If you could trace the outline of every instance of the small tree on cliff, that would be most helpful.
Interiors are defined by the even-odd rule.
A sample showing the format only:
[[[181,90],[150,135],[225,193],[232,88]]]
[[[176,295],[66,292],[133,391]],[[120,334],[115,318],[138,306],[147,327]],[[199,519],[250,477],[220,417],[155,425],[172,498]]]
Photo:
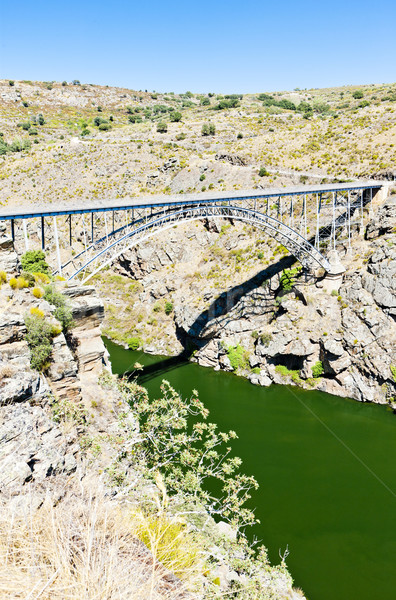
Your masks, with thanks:
[[[253,512],[243,507],[250,494],[252,488],[257,489],[258,485],[255,479],[240,472],[241,458],[231,456],[230,440],[237,438],[235,431],[219,432],[216,424],[207,422],[209,412],[199,399],[196,391],[187,399],[182,398],[170,385],[168,381],[163,381],[161,387],[161,395],[158,399],[150,400],[146,389],[136,383],[123,380],[119,385],[124,397],[139,417],[140,441],[133,446],[133,453],[130,458],[139,466],[144,465],[145,476],[149,475],[154,481],[160,476],[169,495],[178,496],[183,504],[203,505],[211,515],[217,515],[239,528],[256,522]],[[222,488],[219,497],[207,489]]]

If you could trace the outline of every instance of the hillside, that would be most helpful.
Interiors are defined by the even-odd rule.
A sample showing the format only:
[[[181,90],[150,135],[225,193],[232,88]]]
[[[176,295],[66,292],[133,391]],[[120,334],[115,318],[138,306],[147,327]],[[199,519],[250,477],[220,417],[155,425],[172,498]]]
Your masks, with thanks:
[[[295,91],[228,97],[212,94],[161,94],[85,84],[2,80],[0,84],[0,129],[3,141],[0,147],[1,204],[5,205],[26,203],[81,200],[123,197],[152,193],[177,193],[209,189],[228,190],[311,181],[384,176],[393,180],[396,156],[394,141],[396,122],[395,112],[396,84]],[[210,136],[210,127],[202,134],[203,124],[213,124],[216,132]],[[164,132],[157,131],[158,123],[163,123]]]

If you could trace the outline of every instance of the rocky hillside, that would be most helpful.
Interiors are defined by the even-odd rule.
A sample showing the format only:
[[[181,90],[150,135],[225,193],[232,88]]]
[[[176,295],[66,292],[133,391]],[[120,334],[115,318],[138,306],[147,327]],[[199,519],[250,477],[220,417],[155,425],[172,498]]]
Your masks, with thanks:
[[[66,588],[73,597],[97,597],[122,600],[145,600],[150,597],[160,600],[216,599],[237,589],[240,598],[251,600],[253,593],[281,600],[305,598],[301,592],[292,588],[292,580],[283,561],[278,567],[269,566],[264,547],[256,559],[243,535],[223,521],[216,523],[201,505],[195,507],[189,523],[180,511],[180,492],[176,503],[168,496],[158,472],[150,478],[141,461],[132,459],[141,438],[137,413],[131,410],[137,400],[132,393],[145,394],[144,390],[133,384],[124,388],[105,370],[106,360],[100,329],[104,314],[103,304],[92,287],[69,286],[59,280],[50,284],[52,297],[43,284],[44,275],[36,275],[35,287],[29,286],[28,273],[21,273],[20,263],[10,240],[2,236],[0,243],[0,545],[5,554],[0,570],[0,597],[10,600],[37,589],[45,600],[63,600]],[[44,332],[50,332],[51,342],[50,355],[37,371],[32,362],[39,359],[38,349]],[[59,311],[59,293],[71,310],[73,321],[62,331],[62,315]]]
[[[75,83],[4,81],[0,82],[0,159],[1,203],[5,205],[76,200],[89,202],[93,199],[119,198],[152,193],[198,192],[205,189],[228,190],[326,180],[380,176],[394,179],[396,154],[394,146],[396,86],[392,85],[335,88],[225,97],[213,94],[162,94]],[[209,123],[213,125],[212,132],[202,127]]]
[[[148,352],[172,355],[186,352],[201,365],[243,374],[256,384],[290,383],[364,401],[395,402],[396,328],[396,245],[396,196],[391,196],[367,226],[365,238],[355,237],[353,253],[340,249],[341,259],[346,269],[343,279],[331,282],[319,274],[308,279],[296,273],[290,286],[282,284],[282,273],[292,265],[294,259],[273,240],[262,239],[257,231],[247,226],[225,222],[219,226],[213,222],[179,227],[163,234],[160,242],[149,242],[124,254],[112,274],[107,271],[95,277],[95,285],[104,301],[106,309],[104,332],[113,339]]]

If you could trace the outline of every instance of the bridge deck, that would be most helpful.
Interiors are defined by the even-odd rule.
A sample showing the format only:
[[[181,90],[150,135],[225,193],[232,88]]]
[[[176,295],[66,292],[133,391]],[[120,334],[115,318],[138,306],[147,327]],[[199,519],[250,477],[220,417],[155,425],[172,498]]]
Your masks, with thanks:
[[[174,205],[209,203],[221,201],[236,201],[263,198],[343,191],[349,191],[365,189],[381,189],[387,182],[371,180],[331,184],[309,185],[302,185],[279,188],[272,187],[250,190],[219,192],[210,192],[172,195],[156,195],[137,197],[126,199],[95,201],[91,203],[87,202],[75,205],[71,204],[61,204],[34,206],[23,209],[17,208],[5,210],[0,210],[0,220],[21,219],[40,217],[98,212],[167,206]]]

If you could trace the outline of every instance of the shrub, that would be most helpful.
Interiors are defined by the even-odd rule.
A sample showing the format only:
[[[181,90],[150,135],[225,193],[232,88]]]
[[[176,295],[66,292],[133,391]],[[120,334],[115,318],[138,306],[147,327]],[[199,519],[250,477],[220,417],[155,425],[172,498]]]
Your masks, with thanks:
[[[215,135],[216,129],[215,130],[215,126],[213,123],[207,122],[209,123],[204,123],[202,126],[201,132],[202,136],[210,136]]]
[[[168,128],[167,129],[167,124],[164,122],[160,121],[157,125],[157,132],[162,133],[166,133]]]
[[[81,136],[84,137],[90,134],[91,133],[89,129],[87,128],[83,128],[81,132]]]
[[[396,384],[396,366],[392,365],[390,365],[390,370],[394,381]]]
[[[99,126],[98,129],[101,131],[107,131],[111,129],[111,125],[108,123],[107,122],[105,123],[102,122]]]
[[[258,174],[260,177],[269,176],[270,174],[265,167],[261,167]]]
[[[199,399],[195,390],[190,398],[184,399],[165,381],[161,382],[161,398],[150,400],[145,388],[123,381],[121,387],[124,396],[136,412],[139,420],[140,442],[134,445],[133,456],[138,463],[146,465],[147,473],[170,495],[180,494],[186,504],[191,506],[203,504],[210,514],[228,520],[234,527],[255,523],[254,514],[242,506],[250,496],[249,491],[258,487],[255,479],[240,472],[241,459],[230,456],[230,440],[237,438],[235,431],[219,432],[216,425],[206,422],[208,411]],[[209,491],[213,486],[220,491],[219,497]],[[192,414],[194,419],[192,425],[190,419]],[[212,481],[212,487],[206,484]]]
[[[166,301],[164,310],[167,315],[169,315],[173,310],[173,303],[169,301]]]
[[[49,266],[45,260],[45,253],[41,250],[31,250],[23,254],[21,258],[21,264],[24,271],[32,273],[42,273],[47,274],[49,271]]]
[[[200,177],[200,181],[204,181],[206,178],[205,174],[202,174]]]
[[[35,285],[35,278],[33,274],[29,272],[23,271],[21,274],[22,277],[28,282],[28,286],[30,287],[34,287]]]
[[[44,297],[48,302],[56,307],[54,314],[55,318],[60,322],[64,331],[67,331],[73,324],[72,311],[68,303],[68,298],[52,286],[45,286],[44,292],[45,291]]]
[[[359,99],[363,98],[364,94],[362,90],[357,90],[351,94],[354,99]]]
[[[48,275],[45,273],[38,272],[34,272],[33,274],[36,283],[47,284],[51,283],[50,282],[50,279]]]
[[[237,139],[243,139],[243,135],[241,132],[237,134]]]
[[[1,270],[0,271],[0,284],[3,283],[5,283],[7,280],[7,273],[5,271]]]
[[[38,135],[38,130],[35,128],[31,128],[29,131],[29,135],[33,136],[34,135]]]
[[[17,279],[14,277],[12,277],[11,279],[10,277],[9,284],[12,289],[16,289],[17,285]]]
[[[15,83],[14,80],[9,80],[9,86],[13,87]]]
[[[300,272],[301,271],[301,267],[297,267],[293,269],[285,269],[282,274],[280,281],[280,286],[282,290],[287,291],[291,291],[294,285],[296,278]]]
[[[41,126],[45,124],[45,120],[42,114],[39,114],[38,117],[38,124]]]
[[[175,111],[170,114],[170,120],[173,122],[180,122],[182,118],[182,114],[180,112],[176,111]]]
[[[14,138],[14,139],[9,147],[10,151],[15,152],[21,152],[27,150],[29,150],[31,146],[31,142],[27,139],[23,139],[19,137]]]
[[[36,307],[31,307],[30,310],[30,314],[36,317],[40,318],[44,318],[45,314],[44,311]]]
[[[272,334],[270,333],[265,333],[260,335],[260,339],[261,343],[265,346],[268,346],[272,340]]]
[[[17,289],[23,289],[29,287],[29,283],[27,279],[26,280],[23,276],[19,276],[16,281],[16,285]]]
[[[235,346],[229,346],[227,349],[227,353],[231,366],[235,372],[241,369],[246,369],[249,367],[248,358],[248,352],[239,344]]]
[[[323,365],[321,361],[319,360],[313,365],[312,370],[312,374],[314,378],[319,378],[322,374],[323,376],[324,370]]]
[[[36,314],[32,314],[29,316],[25,316],[25,324],[27,329],[26,338],[30,351],[30,362],[32,369],[40,371],[45,369],[48,365],[48,361],[52,351],[52,326],[41,316]]]
[[[33,288],[32,292],[35,298],[39,299],[43,297],[44,294],[41,288],[36,287],[34,288]]]
[[[135,351],[139,349],[140,346],[141,348],[141,342],[140,338],[136,337],[130,337],[132,338],[128,338],[127,341],[128,346],[130,349]]]

